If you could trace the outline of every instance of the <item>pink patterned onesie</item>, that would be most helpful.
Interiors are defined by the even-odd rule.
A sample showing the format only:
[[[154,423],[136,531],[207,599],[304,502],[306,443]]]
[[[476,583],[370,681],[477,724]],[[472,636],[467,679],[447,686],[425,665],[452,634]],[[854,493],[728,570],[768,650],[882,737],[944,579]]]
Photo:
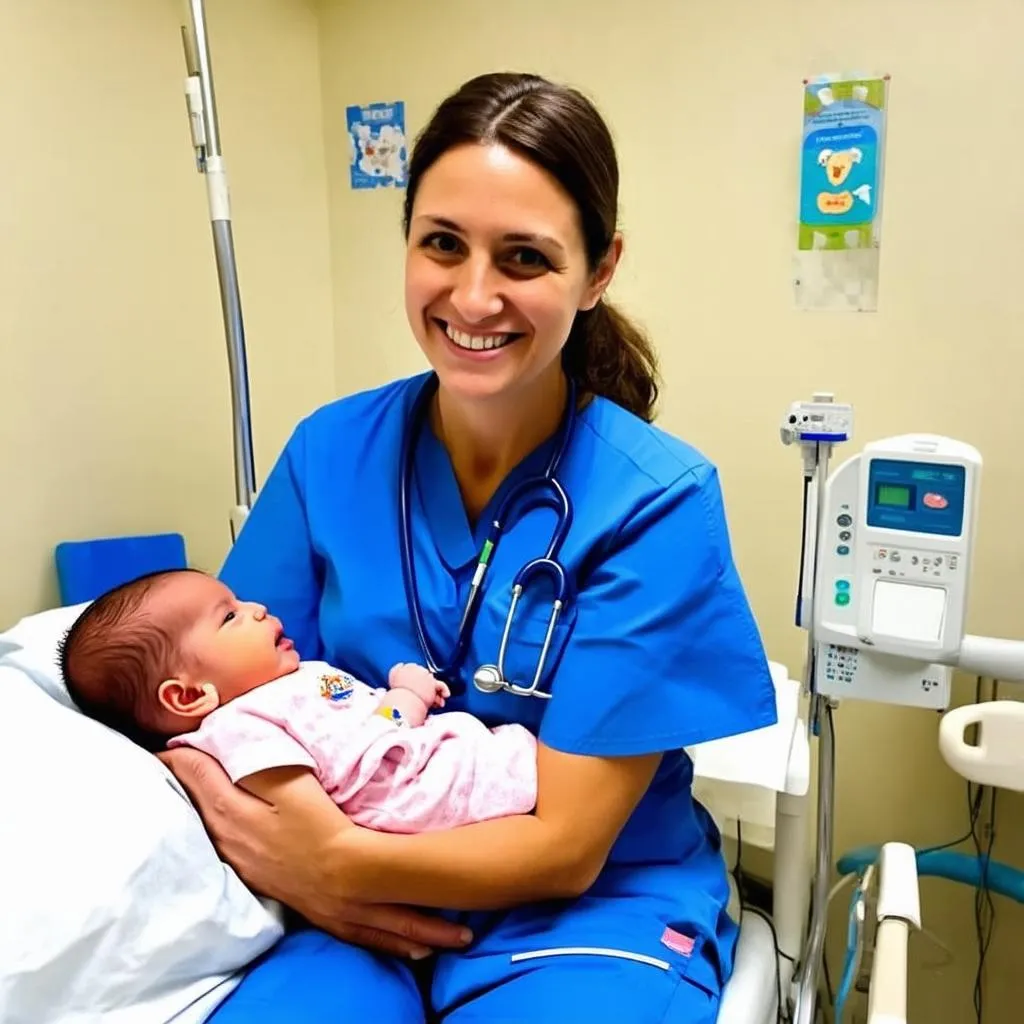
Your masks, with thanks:
[[[375,689],[322,662],[303,662],[297,671],[249,691],[211,712],[195,731],[171,738],[169,747],[191,746],[215,756],[234,783],[249,774],[272,767],[303,765],[313,770],[324,789],[355,823],[382,831],[410,833],[448,828],[496,817],[531,812],[535,805],[537,781],[535,737],[520,725],[505,725],[489,729],[467,712],[442,712],[429,715],[421,726],[412,727],[392,721],[377,712],[385,689]]]

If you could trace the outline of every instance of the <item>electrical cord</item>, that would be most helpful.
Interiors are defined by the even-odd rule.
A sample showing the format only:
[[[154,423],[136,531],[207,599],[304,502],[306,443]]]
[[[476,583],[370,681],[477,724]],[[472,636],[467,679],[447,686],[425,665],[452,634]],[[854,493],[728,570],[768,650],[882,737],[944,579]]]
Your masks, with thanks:
[[[829,718],[829,725],[831,738],[830,753],[830,776],[834,783],[836,775],[836,754],[838,739],[831,704],[826,704],[826,711]],[[827,955],[823,943],[822,954],[822,964],[830,1010],[835,1014],[837,994],[833,986],[828,964]],[[825,914],[827,914],[830,901],[838,890],[838,885],[829,896],[826,902]]]
[[[980,840],[975,836],[975,847],[982,864],[981,879],[980,884],[975,893],[975,923],[978,946],[978,961],[974,989],[974,1003],[978,1024],[982,1024],[984,1009],[984,992],[983,987],[985,962],[994,932],[995,908],[988,882],[988,868],[994,844],[996,803],[997,791],[993,789],[990,799],[987,832],[987,847],[983,854]]]
[[[807,547],[807,522],[809,489],[811,481],[811,476],[805,472],[803,481],[802,516],[803,528],[801,532],[801,544],[799,560],[798,581],[794,625],[800,626],[800,613],[803,601],[803,584],[806,565]]]
[[[974,910],[975,931],[978,950],[978,962],[973,991],[973,1002],[977,1024],[984,1024],[984,967],[994,932],[995,908],[988,882],[988,870],[995,842],[997,790],[992,788],[988,803],[989,811],[985,836],[979,836],[978,827],[989,788],[967,781],[966,788],[969,828],[965,834],[949,842],[919,850],[919,854],[938,852],[956,847],[968,841],[972,842],[981,868],[980,882],[975,891]],[[983,701],[983,680],[977,676],[975,683],[975,704]],[[991,700],[998,699],[999,681],[993,680]],[[988,845],[983,849],[983,839]]]
[[[829,1007],[834,1011],[835,1003],[835,993],[832,982],[828,962],[827,954],[824,950],[822,955],[823,971]]]
[[[995,917],[995,907],[988,884],[988,871],[995,843],[996,827],[996,810],[998,790],[992,787],[989,802],[989,812],[986,830],[987,848],[982,852],[982,844],[976,829],[978,815],[975,811],[969,795],[968,799],[972,812],[972,836],[977,856],[982,865],[980,883],[975,892],[975,927],[978,946],[978,961],[973,996],[977,1023],[982,1024],[984,1011],[984,967],[994,931]],[[977,786],[976,806],[979,812],[987,786]],[[998,699],[999,681],[993,680],[991,700]],[[977,698],[980,702],[981,680],[979,678],[976,692]]]

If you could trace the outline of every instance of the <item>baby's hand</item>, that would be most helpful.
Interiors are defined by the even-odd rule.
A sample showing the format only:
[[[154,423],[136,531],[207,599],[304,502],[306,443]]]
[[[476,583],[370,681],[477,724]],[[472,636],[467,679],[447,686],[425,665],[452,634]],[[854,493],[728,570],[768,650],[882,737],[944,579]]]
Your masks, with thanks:
[[[450,689],[443,681],[435,679],[435,692],[434,701],[432,706],[439,708],[443,708],[445,704],[446,699],[451,696]]]
[[[438,680],[425,668],[419,665],[407,663],[399,663],[390,670],[388,682],[391,689],[399,688],[409,690],[420,698],[427,707],[443,707],[445,701],[450,695],[450,691],[446,684]]]

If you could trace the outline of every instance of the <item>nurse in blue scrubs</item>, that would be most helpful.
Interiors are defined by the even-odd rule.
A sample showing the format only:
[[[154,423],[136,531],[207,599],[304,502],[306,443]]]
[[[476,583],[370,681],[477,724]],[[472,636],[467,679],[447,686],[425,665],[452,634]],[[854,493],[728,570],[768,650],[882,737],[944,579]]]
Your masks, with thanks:
[[[617,227],[618,170],[609,131],[590,103],[574,91],[529,75],[493,74],[470,81],[441,105],[413,150],[406,199],[405,303],[409,324],[432,370],[329,404],[299,424],[265,483],[221,576],[237,593],[270,606],[306,659],[324,658],[379,686],[397,661],[425,661],[403,580],[400,504],[403,448],[413,440],[407,495],[413,567],[429,649],[442,665],[453,649],[476,563],[495,510],[511,486],[548,465],[574,384],[577,422],[557,473],[575,513],[560,555],[574,590],[553,637],[541,685],[550,700],[476,689],[474,670],[496,660],[514,573],[548,546],[556,515],[545,507],[514,514],[491,560],[471,639],[454,681],[450,706],[490,723],[521,722],[539,737],[539,793],[535,813],[416,836],[379,833],[352,825],[305,769],[280,770],[259,799],[231,786],[215,764],[191,750],[167,758],[197,802],[217,847],[254,889],[280,899],[308,921],[254,965],[212,1023],[411,1024],[426,1020],[712,1024],[732,962],[737,929],[727,914],[727,877],[716,826],[691,794],[692,765],[683,747],[769,725],[777,714],[765,653],[732,557],[718,475],[704,455],[652,425],[656,362],[643,334],[604,298],[623,250]],[[508,679],[530,682],[548,623],[551,589],[541,580],[518,607],[504,668]],[[421,423],[412,413],[424,387],[430,388]]]

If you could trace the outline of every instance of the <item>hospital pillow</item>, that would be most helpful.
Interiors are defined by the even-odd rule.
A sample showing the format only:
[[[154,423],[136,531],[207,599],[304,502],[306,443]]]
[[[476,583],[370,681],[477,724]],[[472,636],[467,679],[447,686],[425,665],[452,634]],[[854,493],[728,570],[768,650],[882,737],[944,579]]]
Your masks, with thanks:
[[[259,901],[220,859],[186,793],[158,759],[73,709],[60,681],[56,660],[58,640],[81,610],[80,606],[30,617],[0,636],[0,836],[5,884],[0,915],[0,1018],[6,1024],[170,1024],[200,1024],[237,983],[240,971],[281,937],[282,929],[276,905]]]
[[[77,710],[64,685],[58,664],[58,645],[67,631],[90,603],[55,608],[24,617],[13,626],[0,634],[0,665],[15,666],[31,677],[33,681],[52,697],[68,707]]]

